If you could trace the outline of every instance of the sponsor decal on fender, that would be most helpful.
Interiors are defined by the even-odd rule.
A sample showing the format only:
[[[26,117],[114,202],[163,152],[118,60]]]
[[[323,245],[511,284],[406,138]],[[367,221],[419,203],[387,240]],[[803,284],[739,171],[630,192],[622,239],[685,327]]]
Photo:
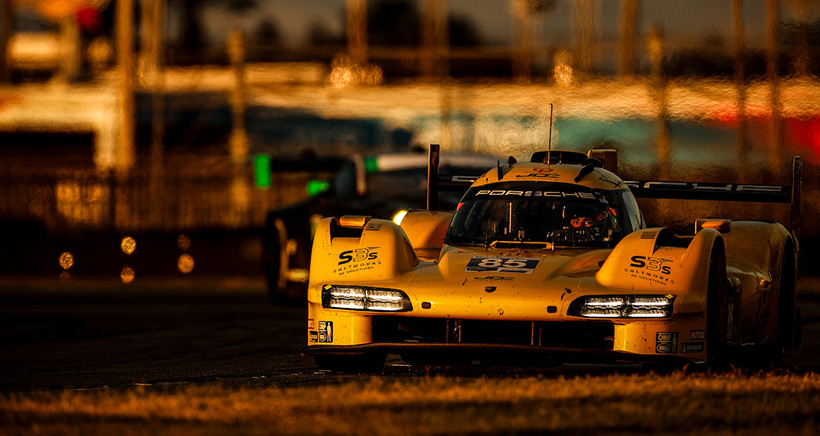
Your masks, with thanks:
[[[628,273],[632,278],[636,278],[665,286],[676,282],[670,278],[672,260],[663,258],[642,256],[631,256],[629,267],[625,268],[624,272]]]
[[[376,250],[380,247],[367,247],[344,251],[339,254],[338,268],[334,268],[332,272],[339,275],[343,275],[351,273],[374,269],[377,266],[382,264],[378,257],[378,253]]]
[[[372,251],[380,247],[370,247],[366,248],[360,248],[353,250],[349,250],[342,252],[339,256],[340,262],[339,260],[338,265],[343,265],[352,262],[360,262],[360,261],[376,259],[378,255],[377,251]]]

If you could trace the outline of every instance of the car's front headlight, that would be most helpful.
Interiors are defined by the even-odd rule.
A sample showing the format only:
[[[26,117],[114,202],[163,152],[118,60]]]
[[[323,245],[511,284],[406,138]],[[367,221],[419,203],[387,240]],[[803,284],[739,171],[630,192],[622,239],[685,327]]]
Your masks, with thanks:
[[[412,305],[407,295],[399,290],[356,286],[334,285],[324,285],[322,295],[322,304],[324,308],[387,312],[400,312],[412,310]]]
[[[609,295],[607,296],[589,296],[579,298],[572,302],[569,308],[568,315],[592,318],[667,318],[672,315],[673,303],[676,296],[670,295]]]

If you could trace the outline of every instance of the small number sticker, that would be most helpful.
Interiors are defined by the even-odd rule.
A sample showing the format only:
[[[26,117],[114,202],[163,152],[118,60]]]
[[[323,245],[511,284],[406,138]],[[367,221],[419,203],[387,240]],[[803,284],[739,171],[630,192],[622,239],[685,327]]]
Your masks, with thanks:
[[[539,262],[539,258],[517,258],[495,257],[473,257],[469,262],[465,270],[467,272],[497,272],[518,273],[531,274]]]

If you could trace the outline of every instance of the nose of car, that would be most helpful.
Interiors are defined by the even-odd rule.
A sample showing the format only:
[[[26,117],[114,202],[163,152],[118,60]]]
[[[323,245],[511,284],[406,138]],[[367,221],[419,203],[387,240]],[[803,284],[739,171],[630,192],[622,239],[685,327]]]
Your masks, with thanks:
[[[456,317],[460,318],[491,317],[513,320],[556,320],[562,318],[563,304],[569,295],[565,289],[560,287],[536,288],[529,286],[516,286],[514,279],[508,276],[498,275],[481,275],[457,285],[428,288],[415,286],[414,305],[416,315],[424,317]]]

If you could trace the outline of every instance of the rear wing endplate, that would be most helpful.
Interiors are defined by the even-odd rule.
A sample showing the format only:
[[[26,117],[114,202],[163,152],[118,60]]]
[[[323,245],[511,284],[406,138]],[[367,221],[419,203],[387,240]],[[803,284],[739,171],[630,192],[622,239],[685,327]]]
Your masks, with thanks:
[[[730,201],[791,204],[791,231],[797,237],[799,232],[801,195],[802,191],[802,157],[794,156],[792,162],[792,185],[774,185],[752,184],[684,182],[678,181],[646,181],[640,180],[624,181],[635,197],[645,198],[697,200]]]
[[[480,177],[478,176],[456,175],[448,175],[444,176],[439,174],[440,152],[440,148],[439,144],[431,144],[428,153],[427,195],[427,210],[439,210],[439,201],[438,194],[440,191],[451,192],[466,192],[469,187]]]

